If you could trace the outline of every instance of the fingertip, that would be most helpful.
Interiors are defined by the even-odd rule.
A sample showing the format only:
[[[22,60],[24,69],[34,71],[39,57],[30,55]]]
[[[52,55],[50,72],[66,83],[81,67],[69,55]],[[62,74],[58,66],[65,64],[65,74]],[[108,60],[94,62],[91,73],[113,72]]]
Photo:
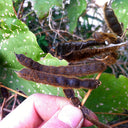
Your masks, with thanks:
[[[67,105],[64,107],[63,108],[59,113],[58,115],[58,119],[68,125],[72,128],[80,128],[82,126],[83,120],[84,120],[83,115],[80,109],[77,108],[71,105]]]
[[[45,124],[43,124],[41,128],[51,127],[56,128],[61,128],[59,127],[68,128],[81,128],[83,123],[84,117],[83,119],[83,115],[81,111],[81,110],[71,105],[65,105],[61,110],[57,111],[53,117],[48,120]]]

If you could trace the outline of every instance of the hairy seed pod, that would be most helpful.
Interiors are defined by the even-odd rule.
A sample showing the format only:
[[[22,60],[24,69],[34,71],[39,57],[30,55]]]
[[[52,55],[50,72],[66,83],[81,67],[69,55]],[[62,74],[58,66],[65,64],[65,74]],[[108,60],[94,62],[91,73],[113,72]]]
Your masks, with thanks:
[[[55,67],[57,66],[49,66],[43,65],[35,61],[30,58],[29,58],[22,54],[15,54],[18,61],[24,66],[28,68],[44,72],[52,74],[68,75],[73,76],[83,76],[85,75],[97,73],[105,70],[106,69],[106,65],[104,63],[97,61],[94,62],[96,63],[92,63],[81,65],[75,65],[61,66]]]
[[[106,23],[108,27],[111,31],[119,36],[122,36],[123,32],[121,25],[118,20],[112,8],[110,7],[109,6],[107,2],[106,2],[104,6],[103,13],[104,11],[104,16]]]
[[[75,97],[75,94],[73,89],[63,89],[63,91],[66,97],[70,99],[71,98]]]
[[[119,37],[117,38],[118,37],[111,33],[95,32],[93,35],[94,39],[98,42],[101,42],[106,41],[106,43],[109,43],[105,45],[112,44],[117,44],[122,42],[124,41],[120,38]]]
[[[114,52],[119,48],[124,45],[126,45],[127,42],[123,42],[119,44],[111,44],[105,47],[99,48],[93,48],[95,49],[87,48],[82,50],[78,50],[70,53],[70,54],[63,56],[61,57],[64,59],[65,59],[70,62],[78,61],[83,60],[87,58],[92,57],[96,55],[100,55],[105,53]]]
[[[43,72],[37,71],[38,70],[27,69],[25,68],[20,71],[16,72],[18,76],[27,80],[33,81],[39,83],[47,84],[52,85],[57,87],[61,87],[67,89],[71,89],[75,88],[77,89],[81,88],[88,89],[94,89],[98,87],[101,83],[99,80],[93,79],[80,79],[76,77],[65,76],[61,75],[51,74]]]
[[[118,56],[117,52],[110,52],[112,53],[108,53],[108,55],[106,55],[105,59],[101,59],[103,60],[101,61],[107,65],[111,65],[115,63],[116,63],[117,58]]]
[[[76,42],[70,42],[62,43],[58,44],[57,49],[56,47],[57,56],[59,56],[67,54],[73,51],[80,50],[84,49],[91,46],[98,46],[105,45],[105,41],[101,41],[99,42],[94,39],[88,39],[88,40]]]

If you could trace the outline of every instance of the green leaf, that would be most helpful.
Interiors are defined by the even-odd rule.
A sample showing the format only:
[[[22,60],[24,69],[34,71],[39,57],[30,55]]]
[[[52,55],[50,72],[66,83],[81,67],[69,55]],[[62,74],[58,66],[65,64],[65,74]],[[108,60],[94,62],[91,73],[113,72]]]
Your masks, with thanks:
[[[39,63],[50,66],[63,66],[61,65],[66,66],[68,65],[68,62],[65,60],[64,59],[60,60],[58,58],[54,57],[49,53],[45,56],[46,57],[42,59],[44,60],[40,60]]]
[[[2,66],[0,66],[0,82],[2,82],[4,86],[6,86],[15,90],[18,90],[16,89],[24,91],[24,93],[28,94],[29,92],[29,95],[35,93],[36,93],[37,90],[35,90],[34,91],[33,86],[35,86],[35,83],[30,81],[27,81],[18,77],[15,72],[15,69],[10,68],[6,68]]]
[[[29,30],[27,26],[21,21],[17,19],[13,11],[12,0],[2,0],[4,1],[0,1],[0,5],[1,9],[0,14],[0,22],[1,20],[0,29],[1,27],[0,32],[1,36],[0,37],[0,64],[4,66],[4,67],[13,68],[18,68],[22,66],[16,61],[16,57],[15,57],[14,53],[20,53],[27,54],[27,56],[31,56],[36,61],[40,59],[40,54],[42,51],[39,47],[37,43],[35,35],[31,32]]]
[[[103,73],[100,78],[102,85],[93,91],[85,104],[88,108],[95,112],[106,112],[110,113],[114,112],[119,113],[123,112],[126,109],[128,109],[128,78],[124,76],[121,75],[118,79],[113,75],[111,74]],[[109,118],[112,116],[108,115],[109,119],[108,117],[109,121],[111,120]],[[102,121],[104,118],[105,117],[102,117]],[[105,118],[107,117],[106,115]]]
[[[62,5],[62,0],[32,0],[34,7],[34,9],[36,13],[40,19],[44,18],[48,13],[50,8],[54,6],[61,7]]]
[[[43,52],[38,45],[36,39],[35,35],[31,32],[29,30],[27,26],[21,21],[17,19],[13,11],[13,7],[12,0],[2,0],[1,2],[0,0],[0,5],[1,9],[0,10],[0,83],[1,81],[4,85],[16,90],[16,88],[26,90],[25,92],[27,92],[31,90],[31,94],[35,92],[35,91],[33,88],[34,85],[35,87],[35,83],[34,82],[26,81],[20,78],[18,78],[14,71],[23,68],[23,66],[17,61],[14,53],[26,54],[27,56],[32,58],[36,61],[38,61],[42,55],[41,55]]]
[[[85,11],[86,7],[86,1],[84,0],[71,0],[69,5],[68,6],[67,10],[68,14],[69,22],[70,20],[69,27],[69,31],[72,32],[73,32],[77,25],[77,21],[81,14]]]
[[[127,0],[114,0],[113,4],[112,2],[112,7],[114,10],[114,11],[120,22],[122,22],[124,26],[124,31],[127,27],[128,29],[128,21],[127,23],[128,15],[128,11]]]
[[[11,26],[11,24],[13,20],[14,16],[15,17],[12,6],[13,6],[12,3],[12,1],[10,0],[6,1],[8,0],[1,0],[0,3],[0,9],[1,7],[0,12],[0,20],[2,20],[6,21],[6,24],[10,26]],[[5,19],[7,18],[10,20]]]

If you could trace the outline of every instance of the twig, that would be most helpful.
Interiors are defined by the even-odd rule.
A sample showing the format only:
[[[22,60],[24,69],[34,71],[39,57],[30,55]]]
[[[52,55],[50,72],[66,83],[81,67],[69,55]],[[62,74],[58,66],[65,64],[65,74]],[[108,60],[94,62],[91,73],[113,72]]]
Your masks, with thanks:
[[[3,108],[3,111],[7,112],[11,112],[12,111],[6,108]],[[1,106],[0,108],[1,110]]]
[[[0,111],[1,111],[1,119],[3,119],[3,109],[5,104],[6,98],[4,98],[3,103],[2,103]]]
[[[11,95],[6,101],[6,108],[7,108],[11,105],[9,104],[13,104],[12,103],[14,99],[13,100],[14,96],[15,95]]]
[[[124,39],[128,30],[128,29],[127,27],[121,37],[121,39]]]
[[[127,76],[127,71],[126,73],[125,69],[122,68],[121,65],[117,64],[116,64],[118,68],[119,66],[120,71],[121,69],[122,74]]]
[[[81,104],[83,106],[91,93],[93,89],[89,89],[82,101]]]
[[[102,112],[93,112],[96,114],[103,114],[114,115],[127,116],[128,116],[128,114],[120,113],[114,113]]]
[[[17,13],[13,5],[13,9],[16,16],[17,16]]]
[[[12,106],[12,110],[14,110],[16,105],[17,95],[18,94],[14,94],[14,101]]]
[[[10,101],[14,96],[15,95],[11,95],[6,101],[6,103]]]
[[[116,74],[115,70],[113,66],[114,65],[109,65],[109,66],[112,70],[112,74]]]
[[[56,30],[56,32],[61,33],[66,33],[73,37],[74,37],[83,41],[85,40],[83,38],[69,32],[65,30]],[[46,32],[51,32],[53,30],[45,30],[47,31],[38,32],[40,33],[35,33],[35,35],[39,35]]]
[[[19,19],[21,20],[26,17],[33,13],[34,11],[34,10],[28,13]]]
[[[59,31],[62,23],[63,15],[63,14],[62,15],[59,25]],[[56,32],[54,39],[53,44],[55,44],[55,40],[57,36],[57,34]]]
[[[97,76],[96,79],[98,80],[100,77],[102,73],[101,71]]]
[[[51,16],[52,18],[52,9],[50,7],[49,12],[49,26],[51,30],[59,35],[63,40],[68,41],[61,35],[60,34],[57,30],[53,29],[52,25],[51,24],[52,20]]]
[[[95,119],[91,117],[88,113],[90,110],[88,109],[84,106],[83,106],[80,108],[84,115],[84,117],[95,125],[99,127],[100,128],[111,128],[111,126],[104,124]],[[89,111],[88,112],[88,110],[89,110]]]
[[[73,37],[77,37],[76,38],[81,40],[84,41],[84,39],[74,34],[71,34],[70,32],[63,30],[56,30],[59,32],[67,33]]]
[[[128,120],[124,120],[126,121],[122,121],[115,124],[111,125],[111,127],[115,127],[123,124],[128,123]]]
[[[23,0],[21,3],[17,13],[17,18],[21,19],[20,18],[22,17],[20,15],[22,10],[23,13],[23,5],[25,0]]]
[[[93,89],[89,89],[85,96],[84,97],[81,103],[82,107],[83,106],[90,95]],[[96,79],[99,79],[102,73],[101,71],[97,76]]]
[[[19,95],[24,97],[25,98],[29,97],[25,95],[12,89],[7,87],[3,85],[0,85],[1,87],[6,88],[6,89],[11,91]]]

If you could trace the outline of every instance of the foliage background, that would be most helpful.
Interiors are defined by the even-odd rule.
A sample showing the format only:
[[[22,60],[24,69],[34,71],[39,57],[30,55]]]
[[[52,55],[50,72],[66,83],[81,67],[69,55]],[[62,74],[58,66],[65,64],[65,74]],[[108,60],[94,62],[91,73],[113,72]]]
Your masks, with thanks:
[[[55,95],[60,96],[64,96],[63,92],[61,88],[56,88],[49,85],[45,85],[24,80],[18,77],[14,72],[23,68],[16,59],[14,53],[25,54],[25,55],[42,64],[58,66],[63,65],[68,65],[68,62],[64,60],[60,60],[54,57],[50,54],[47,54],[52,47],[54,49],[58,43],[62,43],[68,41],[77,41],[84,40],[90,38],[94,31],[109,31],[105,25],[104,20],[102,13],[102,9],[96,4],[92,1],[78,0],[65,1],[51,0],[34,0],[26,2],[26,6],[21,4],[26,1],[18,0],[2,0],[0,3],[1,10],[0,8],[0,81],[6,86],[16,90],[18,89],[23,91],[25,94],[30,95],[34,93],[41,93]],[[91,95],[87,101],[85,105],[94,112],[121,113],[128,109],[128,99],[127,101],[128,93],[127,65],[127,46],[119,49],[119,58],[116,64],[108,68],[105,73],[102,74],[100,80],[102,81],[102,85],[100,87],[93,91]],[[124,28],[127,28],[128,10],[126,0],[116,0],[111,4],[120,21],[124,23]],[[116,117],[112,115],[106,115],[98,114],[100,121],[107,123]],[[82,100],[87,90],[75,90],[76,95]],[[95,74],[89,77],[94,77],[97,75]]]

